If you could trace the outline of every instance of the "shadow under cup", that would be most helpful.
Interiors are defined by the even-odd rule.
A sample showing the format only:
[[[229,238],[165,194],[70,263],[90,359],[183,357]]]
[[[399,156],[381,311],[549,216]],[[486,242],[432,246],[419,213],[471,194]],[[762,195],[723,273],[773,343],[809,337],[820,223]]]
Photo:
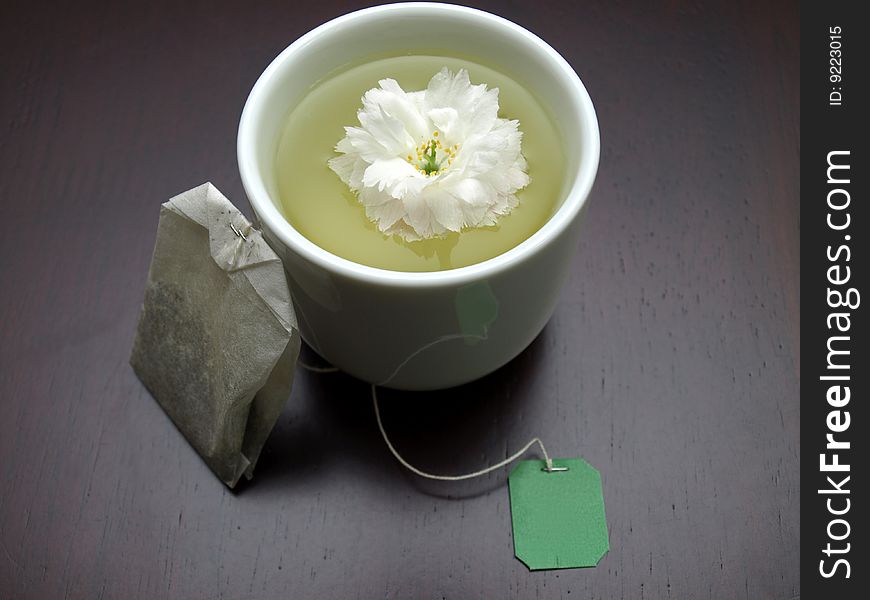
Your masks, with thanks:
[[[477,10],[442,4],[417,3],[388,5],[355,12],[326,23],[297,40],[271,63],[256,83],[245,105],[239,129],[238,158],[243,185],[268,241],[284,262],[303,339],[328,361],[361,380],[401,389],[423,390],[449,387],[480,378],[510,361],[536,337],[551,316],[575,250],[580,219],[597,170],[599,154],[598,126],[591,100],[575,72],[551,47],[529,32],[508,21]],[[560,207],[543,227],[513,249],[481,263],[447,271],[411,273],[384,270],[357,264],[323,250],[296,231],[280,214],[275,166],[278,142],[286,117],[312,86],[332,71],[365,58],[417,53],[464,56],[506,73],[532,92],[546,108],[564,139],[565,165],[568,181]]]

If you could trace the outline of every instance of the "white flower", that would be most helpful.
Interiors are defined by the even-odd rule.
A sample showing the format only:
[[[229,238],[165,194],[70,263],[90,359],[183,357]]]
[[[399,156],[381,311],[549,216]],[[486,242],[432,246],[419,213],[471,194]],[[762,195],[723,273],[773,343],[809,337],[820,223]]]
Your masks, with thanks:
[[[362,97],[363,106],[357,114],[361,127],[345,127],[346,136],[334,148],[342,155],[329,160],[329,166],[356,194],[365,207],[367,216],[387,235],[397,235],[409,241],[431,238],[468,228],[493,225],[501,215],[507,214],[519,203],[515,193],[529,183],[526,161],[521,153],[521,137],[518,121],[498,118],[498,88],[488,90],[486,84],[472,85],[464,68],[455,74],[444,68],[432,78],[425,91],[405,92],[394,79],[383,79]]]

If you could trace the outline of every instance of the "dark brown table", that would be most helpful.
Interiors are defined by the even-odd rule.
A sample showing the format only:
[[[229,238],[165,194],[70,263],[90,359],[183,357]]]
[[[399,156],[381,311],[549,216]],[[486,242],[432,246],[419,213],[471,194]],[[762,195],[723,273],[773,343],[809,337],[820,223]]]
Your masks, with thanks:
[[[365,384],[341,375],[300,374],[253,481],[230,493],[211,473],[136,379],[128,363],[161,201],[209,179],[250,215],[236,167],[235,134],[244,100],[259,73],[280,50],[311,27],[363,4],[323,0],[265,3],[161,2],[43,5],[17,1],[0,7],[0,170],[0,543],[0,598],[706,598],[793,598],[799,596],[799,132],[798,9],[791,2],[479,2],[479,6],[516,21],[545,38],[575,66],[597,105],[602,133],[602,164],[572,275],[551,324],[523,355],[496,373],[461,389],[421,394],[383,392],[382,410],[397,447],[414,463],[431,471],[462,472],[496,461],[538,434],[556,455],[583,456],[602,472],[612,550],[595,569],[530,573],[513,555],[505,472],[464,485],[421,482],[394,462],[377,433]]]

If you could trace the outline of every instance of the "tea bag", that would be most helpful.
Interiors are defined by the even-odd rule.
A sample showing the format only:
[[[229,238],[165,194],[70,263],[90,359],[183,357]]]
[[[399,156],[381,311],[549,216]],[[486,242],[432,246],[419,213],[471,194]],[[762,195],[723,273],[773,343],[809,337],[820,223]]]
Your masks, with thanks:
[[[242,474],[250,479],[263,446],[290,393],[301,341],[282,262],[244,216],[209,182],[174,197],[162,205],[156,242],[130,363],[137,375],[196,451],[227,486],[234,487]]]

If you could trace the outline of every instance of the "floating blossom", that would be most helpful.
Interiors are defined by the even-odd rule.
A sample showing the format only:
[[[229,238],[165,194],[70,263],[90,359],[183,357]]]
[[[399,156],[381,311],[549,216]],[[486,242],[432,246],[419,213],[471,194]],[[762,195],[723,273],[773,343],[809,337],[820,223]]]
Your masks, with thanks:
[[[358,197],[370,218],[383,233],[412,241],[441,236],[467,228],[494,225],[500,216],[507,214],[519,203],[515,193],[528,184],[527,164],[521,152],[521,137],[518,121],[498,118],[498,88],[488,90],[486,84],[472,85],[464,68],[455,74],[444,68],[430,80],[426,90],[406,93],[393,78],[380,80],[379,87],[367,91],[362,99],[363,106],[357,114],[361,127],[345,127],[346,136],[334,148],[342,155],[329,160],[329,166]]]

